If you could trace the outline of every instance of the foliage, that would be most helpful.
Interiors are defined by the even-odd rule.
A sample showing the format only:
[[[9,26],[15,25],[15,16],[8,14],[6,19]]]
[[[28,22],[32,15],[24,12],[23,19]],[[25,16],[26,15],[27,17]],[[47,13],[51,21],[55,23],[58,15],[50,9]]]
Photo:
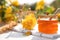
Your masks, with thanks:
[[[27,11],[30,7],[30,5],[28,4],[24,4],[22,9],[25,11]]]
[[[19,5],[17,1],[15,1],[8,6],[5,4],[8,4],[6,0],[0,0],[0,20],[3,21],[10,21],[15,19],[15,14],[14,16],[15,12],[17,12],[18,9],[19,11]],[[10,2],[11,2],[11,1],[10,0]]]
[[[60,8],[60,0],[56,0],[50,5],[53,6],[57,9],[58,8]]]
[[[36,3],[35,3],[30,6],[31,8],[31,10],[35,10],[36,6]]]

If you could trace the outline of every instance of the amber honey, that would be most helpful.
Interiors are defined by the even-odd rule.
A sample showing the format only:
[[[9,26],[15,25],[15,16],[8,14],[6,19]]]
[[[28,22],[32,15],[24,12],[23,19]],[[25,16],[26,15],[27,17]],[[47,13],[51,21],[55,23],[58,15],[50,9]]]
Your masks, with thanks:
[[[58,29],[58,21],[56,20],[38,20],[38,31],[42,33],[49,34],[53,34],[57,33]]]

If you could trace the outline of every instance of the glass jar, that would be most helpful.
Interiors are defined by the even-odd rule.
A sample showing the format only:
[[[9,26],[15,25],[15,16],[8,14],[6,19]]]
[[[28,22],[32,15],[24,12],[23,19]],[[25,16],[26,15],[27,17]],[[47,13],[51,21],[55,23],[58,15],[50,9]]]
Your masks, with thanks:
[[[51,19],[53,20],[49,20],[49,18],[42,18],[38,19],[38,31],[42,33],[49,34],[56,34],[58,30],[58,20],[56,20],[56,18]]]

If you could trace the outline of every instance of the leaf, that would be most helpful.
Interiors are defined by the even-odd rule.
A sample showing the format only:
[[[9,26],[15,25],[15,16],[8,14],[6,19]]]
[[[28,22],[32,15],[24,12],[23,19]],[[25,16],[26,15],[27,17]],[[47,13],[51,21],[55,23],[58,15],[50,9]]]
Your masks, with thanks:
[[[2,11],[1,16],[2,21],[4,21],[5,17],[4,19],[5,13],[6,12]]]

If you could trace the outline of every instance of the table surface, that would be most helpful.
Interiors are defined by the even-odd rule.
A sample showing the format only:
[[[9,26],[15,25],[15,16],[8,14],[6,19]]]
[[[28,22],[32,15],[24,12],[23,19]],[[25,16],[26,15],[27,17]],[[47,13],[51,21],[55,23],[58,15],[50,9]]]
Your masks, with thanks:
[[[30,40],[34,39],[35,40],[34,36],[30,35],[31,36],[25,36],[21,33],[14,32],[10,31],[10,32],[2,34],[0,34],[0,39],[2,39],[3,40],[4,37],[4,40],[15,40],[19,39],[17,40]],[[19,25],[15,26],[15,29],[20,30],[21,27],[22,29],[22,25],[21,24],[17,24]],[[38,31],[37,24],[36,25],[33,31],[33,32],[37,32]],[[58,24],[58,30],[57,34],[60,34],[60,24]],[[59,38],[55,40],[60,40],[60,38]]]

